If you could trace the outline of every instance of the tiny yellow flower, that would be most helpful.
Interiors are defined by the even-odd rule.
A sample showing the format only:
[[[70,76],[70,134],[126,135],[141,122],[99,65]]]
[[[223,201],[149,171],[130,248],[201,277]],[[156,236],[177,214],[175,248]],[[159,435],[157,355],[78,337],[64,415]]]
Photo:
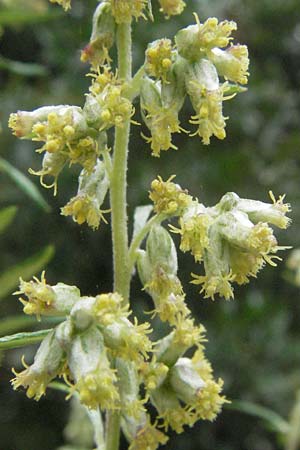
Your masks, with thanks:
[[[65,11],[66,11],[71,8],[71,0],[49,0],[51,4],[52,3],[57,3],[57,4],[62,6]]]
[[[145,70],[149,75],[155,78],[161,79],[166,83],[169,70],[172,64],[172,54],[173,50],[172,47],[172,43],[170,39],[161,39],[150,43],[146,51]]]
[[[186,5],[186,3],[182,0],[159,0],[159,3],[161,7],[160,10],[164,15],[168,18],[173,15],[178,15],[182,13]]]
[[[198,284],[202,285],[202,289],[201,289],[200,293],[204,292],[204,298],[211,298],[214,300],[215,295],[218,294],[228,300],[234,297],[232,287],[230,283],[235,280],[235,276],[230,272],[224,275],[223,274],[213,275],[214,274],[204,276],[198,275],[192,273],[194,280],[191,281],[192,284],[198,285]]]
[[[121,23],[127,23],[131,22],[132,18],[138,19],[140,17],[146,18],[144,14],[144,10],[147,5],[147,0],[110,0],[111,3],[112,13],[115,19],[116,23],[120,24]]]
[[[110,212],[110,210],[101,210],[98,202],[96,197],[89,196],[88,194],[79,194],[72,198],[61,210],[61,214],[65,216],[72,216],[73,220],[80,225],[86,222],[94,231],[99,227],[101,220],[105,223],[108,223],[103,214]]]
[[[167,181],[163,181],[159,175],[151,184],[151,189],[149,197],[154,203],[154,208],[155,212],[173,216],[181,215],[186,208],[190,205],[192,201],[192,197],[188,195],[187,191],[182,189],[179,185],[172,182],[175,176],[171,176]]]
[[[159,445],[164,445],[168,441],[168,437],[160,431],[153,425],[148,421],[141,429],[139,429],[136,435],[130,444],[129,450],[156,450]]]

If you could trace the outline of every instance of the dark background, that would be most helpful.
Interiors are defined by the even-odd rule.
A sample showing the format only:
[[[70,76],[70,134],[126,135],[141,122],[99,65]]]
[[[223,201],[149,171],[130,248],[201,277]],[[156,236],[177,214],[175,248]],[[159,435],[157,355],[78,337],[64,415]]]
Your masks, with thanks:
[[[140,21],[134,28],[134,51],[135,69],[140,66],[148,42],[160,37],[172,37],[178,29],[193,22],[192,12],[196,10],[202,22],[209,16],[238,21],[237,42],[248,44],[251,64],[248,91],[225,104],[225,115],[230,117],[227,123],[227,139],[221,142],[213,138],[210,147],[203,146],[198,138],[189,139],[183,134],[174,138],[179,151],[163,152],[160,159],[150,157],[150,148],[140,136],[140,128],[132,127],[129,175],[129,214],[132,218],[135,205],[148,204],[148,192],[151,181],[159,174],[164,178],[176,173],[178,182],[206,205],[214,205],[226,191],[235,191],[242,197],[268,201],[268,190],[272,190],[276,196],[285,193],[293,208],[293,223],[287,231],[276,232],[281,245],[300,246],[299,218],[300,210],[300,0],[190,0],[183,15],[165,22],[154,2],[155,23]],[[266,267],[250,284],[235,290],[235,300],[229,302],[219,299],[214,302],[202,299],[196,288],[189,285],[189,274],[195,267],[191,256],[179,254],[179,264],[189,306],[208,331],[207,355],[212,362],[216,375],[224,378],[227,398],[253,402],[269,408],[287,418],[295,400],[296,392],[300,387],[299,288],[286,280],[285,260],[276,268]],[[95,7],[95,0],[74,0],[71,12],[65,15],[58,6],[50,6],[42,0],[11,1],[14,8],[10,20],[3,14],[5,2],[0,2],[0,23],[2,30],[0,41],[0,55],[11,60],[41,64],[47,72],[42,76],[24,76],[6,68],[1,69],[0,118],[3,130],[0,139],[0,154],[25,174],[30,166],[37,170],[42,158],[34,152],[35,144],[12,137],[7,127],[8,114],[19,110],[30,110],[46,104],[83,104],[90,80],[85,77],[89,67],[79,62],[80,51],[88,41],[92,14]],[[59,215],[59,210],[76,192],[77,167],[65,171],[59,180],[58,195],[54,198],[51,191],[42,191],[53,210],[45,214],[4,174],[0,172],[0,207],[16,204],[19,209],[13,224],[1,239],[0,272],[34,253],[50,242],[56,247],[55,256],[47,267],[47,279],[51,285],[59,281],[79,286],[84,296],[112,290],[110,230],[106,224],[96,233]],[[27,399],[23,391],[13,392],[9,384],[12,365],[19,369],[21,356],[24,352],[29,362],[35,349],[9,351],[3,355],[0,384],[0,450],[53,450],[63,444],[63,428],[67,420],[69,404],[65,402],[63,394],[52,390],[38,403]],[[283,448],[279,438],[258,418],[227,407],[214,423],[203,422],[179,436],[173,435],[166,448],[181,450],[278,450]],[[137,313],[152,308],[150,300],[142,291],[138,280],[133,279],[132,302]],[[11,295],[0,304],[0,318],[22,312],[21,305]],[[187,102],[181,117],[184,128],[192,111]],[[283,255],[286,261],[289,254],[287,250]],[[32,177],[37,187],[38,179]]]

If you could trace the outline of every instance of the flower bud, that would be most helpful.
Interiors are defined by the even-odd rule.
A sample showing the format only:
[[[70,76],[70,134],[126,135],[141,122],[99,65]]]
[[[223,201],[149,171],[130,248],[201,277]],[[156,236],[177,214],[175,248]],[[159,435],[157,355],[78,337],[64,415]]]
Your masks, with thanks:
[[[208,59],[201,59],[199,62],[192,64],[186,74],[186,87],[196,114],[191,117],[190,123],[198,125],[198,129],[196,133],[202,138],[202,142],[207,146],[210,142],[210,137],[213,135],[220,139],[224,139],[226,135],[225,128],[225,119],[222,112],[222,103],[224,98],[224,93],[226,90],[226,85],[220,86],[217,72],[215,67]]]
[[[115,322],[109,325],[103,326],[99,326],[104,338],[105,344],[112,352],[113,355],[124,359],[138,362],[147,357],[153,345],[147,336],[151,331],[149,322],[138,325],[136,319],[133,324],[125,317],[115,320]]]
[[[20,298],[21,303],[25,306],[23,310],[25,314],[36,314],[39,319],[41,315],[65,315],[69,313],[73,306],[80,298],[80,290],[75,286],[70,286],[63,283],[59,283],[54,286],[47,285],[44,272],[43,271],[40,282],[36,277],[31,282],[26,282],[20,278],[20,290],[14,294],[23,294],[29,299],[27,300]]]
[[[67,352],[69,349],[74,337],[74,334],[75,330],[73,322],[72,322],[69,317],[68,319],[58,325],[55,330],[55,336],[59,343],[62,348]]]
[[[48,115],[53,112],[56,113],[65,107],[62,105],[58,106],[47,106],[39,108],[31,112],[25,111],[19,111],[10,115],[8,125],[13,130],[13,134],[19,138],[24,139],[32,139],[32,129],[34,125],[38,123],[47,121]]]
[[[68,354],[68,363],[71,374],[75,381],[75,388],[78,392],[80,401],[90,409],[94,409],[99,406],[103,409],[114,409],[119,407],[119,394],[116,386],[117,378],[115,372],[111,368],[107,357],[103,338],[101,332],[95,327],[91,327],[74,338]]]
[[[177,96],[174,96],[172,102],[163,102],[162,97],[162,90],[160,86],[148,77],[144,77],[141,87],[141,94],[140,98],[142,115],[145,123],[151,132],[151,137],[144,137],[148,143],[151,143],[152,155],[158,157],[160,156],[160,151],[165,151],[171,148],[176,149],[178,148],[172,144],[172,133],[181,132],[181,128],[179,124],[178,113],[179,108],[182,106],[182,99],[177,100]],[[174,85],[173,94],[176,90]]]
[[[16,377],[11,381],[14,389],[16,389],[22,386],[27,389],[26,395],[30,398],[33,398],[38,401],[42,395],[44,395],[48,384],[58,375],[61,369],[63,360],[63,351],[55,336],[55,332],[51,331],[43,340],[34,358],[34,362],[31,366],[27,366],[23,360],[25,368],[21,373],[17,373],[13,370]]]
[[[163,426],[165,430],[168,430],[170,426],[176,433],[182,433],[185,425],[192,426],[196,420],[194,418],[194,414],[190,410],[183,406],[181,404],[176,394],[173,390],[169,385],[165,385],[155,391],[151,395],[151,402],[157,410],[161,419],[163,419]]]
[[[111,5],[107,2],[101,2],[96,9],[93,18],[92,31],[89,44],[84,48],[81,54],[81,61],[85,62],[89,61],[94,69],[108,61],[109,61],[109,56],[108,52],[114,43],[115,33],[115,23],[111,11]]]
[[[153,268],[160,266],[165,271],[169,274],[176,274],[178,269],[177,254],[175,245],[170,235],[166,229],[160,225],[156,225],[151,228],[148,236],[146,246],[146,251]]]
[[[121,402],[121,410],[123,415],[129,420],[137,420],[141,418],[145,413],[145,409],[143,405],[144,402],[139,398],[139,379],[137,369],[135,364],[129,361],[125,361],[121,358],[116,358],[116,367],[118,375],[118,383]]]
[[[288,227],[291,221],[291,218],[286,217],[286,213],[291,211],[290,204],[283,202],[285,196],[280,196],[277,202],[272,192],[270,190],[270,194],[273,204],[252,200],[244,199],[240,199],[238,205],[238,209],[246,213],[251,221],[255,224],[259,222],[266,222],[274,225],[280,228],[284,229]]]
[[[50,153],[46,151],[44,155],[42,165],[42,170],[36,171],[29,169],[29,173],[36,175],[40,177],[40,182],[42,186],[49,189],[53,187],[55,196],[57,192],[57,180],[59,175],[66,163],[68,159],[66,155],[59,153]],[[43,179],[48,176],[54,177],[54,181],[50,184],[46,184]]]
[[[172,47],[172,43],[170,39],[159,39],[149,44],[146,51],[145,71],[148,75],[158,79],[162,79],[165,83],[168,79],[168,74],[172,65],[172,54],[173,52]]]
[[[214,64],[220,76],[224,76],[226,80],[232,81],[236,83],[247,84],[249,74],[248,69],[249,65],[248,50],[247,46],[243,45],[233,45],[224,50],[217,48],[213,48],[208,56],[209,58]]]
[[[209,246],[208,230],[213,221],[213,219],[204,206],[195,201],[186,211],[183,216],[179,220],[180,228],[177,228],[171,225],[171,231],[181,235],[181,239],[180,248],[183,252],[190,251],[196,261],[201,261],[206,250]]]
[[[219,23],[217,18],[208,18],[203,24],[201,24],[198,17],[195,13],[196,25],[192,25],[179,31],[175,36],[175,40],[179,54],[183,57],[192,62],[204,57],[209,50],[216,47],[222,48],[227,47],[231,40],[232,40],[231,33],[237,29],[236,23],[232,21],[224,21]]]
[[[201,325],[196,327],[193,320],[188,318],[182,318],[181,322],[178,323],[176,329],[157,342],[155,349],[155,354],[158,362],[160,362],[170,367],[174,365],[180,357],[182,357],[187,350],[195,345],[201,346],[201,343],[204,339],[205,328]]]
[[[79,177],[79,186],[77,195],[70,200],[61,210],[61,214],[65,216],[71,215],[74,221],[80,224],[87,222],[87,224],[95,230],[99,227],[101,219],[106,223],[107,222],[102,213],[109,211],[100,210],[108,190],[110,183],[105,164],[104,162],[98,159],[92,173],[84,169],[82,171]]]
[[[73,325],[74,325],[75,329],[79,331],[84,331],[94,322],[93,309],[96,301],[95,297],[81,297],[79,301],[76,302],[72,309],[70,313],[70,317]]]
[[[175,365],[171,368],[169,376],[170,383],[172,387],[180,399],[186,403],[192,403],[203,387],[205,387],[205,383],[198,373],[194,367],[192,361],[188,358],[179,358]]]
[[[159,446],[164,444],[168,441],[168,437],[158,430],[155,425],[151,424],[150,418],[145,412],[137,419],[133,419],[130,417],[123,415],[121,422],[122,430],[130,444],[129,449],[127,450],[156,450]]]

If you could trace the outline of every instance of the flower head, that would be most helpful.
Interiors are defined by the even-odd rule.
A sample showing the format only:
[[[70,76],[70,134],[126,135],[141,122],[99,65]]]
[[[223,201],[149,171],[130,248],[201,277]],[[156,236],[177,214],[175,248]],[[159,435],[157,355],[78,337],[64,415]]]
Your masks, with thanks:
[[[171,176],[167,181],[163,181],[159,175],[151,184],[151,190],[149,196],[154,204],[154,208],[155,212],[165,214],[169,216],[174,216],[181,215],[184,211],[192,202],[192,197],[188,195],[187,191],[182,189],[179,185],[172,182],[175,176]]]
[[[177,15],[181,14],[184,9],[186,5],[186,3],[182,0],[159,0],[159,3],[161,7],[160,10],[168,19],[170,16]]]
[[[147,0],[110,0],[111,4],[112,11],[112,15],[113,15],[117,24],[123,23],[127,23],[131,21],[133,17],[137,19],[141,17],[145,18],[144,10],[147,5]]]
[[[242,84],[247,84],[249,74],[248,69],[249,65],[248,50],[247,46],[243,45],[231,45],[226,50],[222,50],[219,48],[213,48],[210,53],[208,57],[214,64],[219,74],[227,80]]]
[[[119,408],[119,394],[116,385],[117,379],[115,371],[111,368],[107,356],[102,335],[96,327],[92,326],[73,339],[68,356],[68,363],[71,376],[76,381],[73,390],[77,390],[81,402],[89,408],[94,409],[99,406],[104,409],[114,409]]]
[[[55,337],[55,332],[51,331],[43,340],[34,358],[34,362],[31,366],[27,366],[23,359],[23,364],[26,369],[19,373],[13,370],[15,377],[11,382],[15,390],[21,386],[28,389],[26,393],[29,398],[34,398],[35,400],[39,400],[41,396],[45,394],[46,389],[48,385],[60,372],[63,362],[63,351]]]
[[[76,302],[80,297],[80,290],[75,286],[70,286],[63,283],[59,283],[53,286],[47,285],[45,277],[45,272],[43,272],[41,276],[41,280],[38,280],[35,276],[32,281],[27,282],[21,279],[20,280],[20,290],[15,293],[15,295],[24,294],[27,298],[27,300],[20,298],[21,302],[24,306],[23,310],[25,314],[36,314],[39,320],[41,315],[60,315],[68,313]]]
[[[94,69],[95,70],[106,62],[110,61],[109,53],[108,52],[114,43],[115,29],[115,24],[114,19],[111,13],[111,5],[106,2],[101,2],[96,9],[93,18],[93,26],[89,44],[84,48],[81,54],[81,60],[85,62],[89,61]]]
[[[172,54],[173,50],[172,47],[172,43],[170,39],[159,39],[149,44],[146,53],[145,70],[148,75],[156,78],[161,79],[165,82],[167,81],[168,73],[172,64]]]
[[[226,21],[219,22],[217,18],[209,18],[202,24],[199,20],[198,16],[195,13],[196,24],[183,29],[176,34],[175,39],[179,54],[183,57],[191,61],[195,61],[202,57],[205,57],[206,53],[213,48],[217,47],[222,48],[227,47],[232,39],[231,35],[237,28],[236,22],[224,20]]]

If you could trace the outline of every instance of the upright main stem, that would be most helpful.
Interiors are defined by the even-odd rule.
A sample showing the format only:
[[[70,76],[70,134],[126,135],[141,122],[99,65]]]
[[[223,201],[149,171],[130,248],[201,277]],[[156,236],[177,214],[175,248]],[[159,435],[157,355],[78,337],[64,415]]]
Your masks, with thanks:
[[[113,252],[114,280],[114,291],[122,295],[125,302],[128,302],[130,283],[130,275],[128,259],[128,239],[127,216],[127,171],[128,149],[130,129],[130,119],[123,124],[123,127],[116,127],[115,132],[115,137],[113,161],[110,190],[111,217]],[[117,32],[118,66],[118,74],[120,78],[126,82],[130,82],[132,75],[132,57],[131,34],[131,24],[119,24]],[[118,450],[119,446],[120,430],[120,413],[116,411],[107,414],[106,431],[106,450]]]
[[[128,301],[129,293],[130,275],[128,265],[128,240],[127,217],[127,197],[126,193],[127,183],[127,168],[128,150],[130,127],[130,120],[126,120],[122,127],[115,127],[115,138],[113,164],[110,191],[110,197],[112,213],[112,233],[113,251],[114,273],[114,290],[120,293],[123,297],[125,301]],[[131,77],[132,65],[131,61],[132,57],[131,50],[131,24],[119,24],[117,32],[118,64],[118,73],[120,78],[126,82],[131,82]]]

